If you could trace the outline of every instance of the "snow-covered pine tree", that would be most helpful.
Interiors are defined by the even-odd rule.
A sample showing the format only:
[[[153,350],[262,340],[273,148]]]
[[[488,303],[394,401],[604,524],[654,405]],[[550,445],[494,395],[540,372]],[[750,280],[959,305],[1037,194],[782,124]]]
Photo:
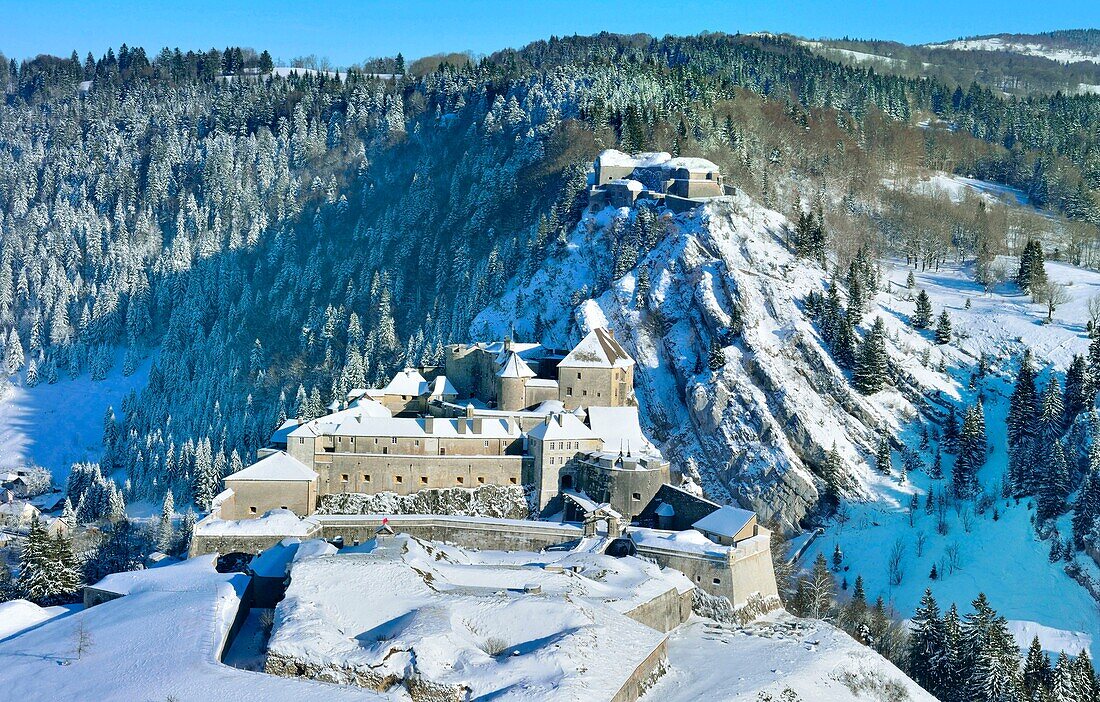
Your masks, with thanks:
[[[53,560],[50,550],[50,539],[38,517],[34,516],[31,521],[28,534],[21,553],[19,586],[25,598],[40,605],[48,605],[55,591]]]
[[[980,488],[976,473],[985,465],[987,447],[984,437],[980,412],[977,406],[971,406],[966,412],[959,440],[959,449],[952,473],[952,482],[955,495],[960,498],[967,498],[976,495]]]
[[[830,615],[835,598],[836,586],[833,575],[829,568],[824,554],[819,552],[812,567],[809,582],[809,594],[807,615],[814,618],[823,619]]]
[[[938,317],[935,333],[935,343],[939,345],[950,344],[952,337],[952,331],[951,320],[945,308]]]
[[[926,329],[931,325],[933,313],[932,304],[930,298],[925,290],[921,289],[918,293],[916,299],[916,310],[911,320],[912,326],[918,329]]]
[[[872,394],[879,391],[885,386],[888,372],[888,357],[886,349],[886,335],[884,321],[878,316],[860,347],[853,376],[853,380],[857,390],[863,394]]]
[[[1065,455],[1061,442],[1055,441],[1045,462],[1046,472],[1040,483],[1038,494],[1037,516],[1041,519],[1046,519],[1058,516],[1064,512],[1066,508],[1065,501],[1072,489]]]
[[[726,359],[724,351],[720,341],[716,337],[712,337],[709,350],[708,359],[708,368],[712,371],[719,371],[724,367]]]
[[[884,475],[889,475],[892,473],[891,462],[891,450],[889,440],[887,436],[881,436],[877,448],[875,466],[878,472]]]
[[[1074,356],[1066,372],[1065,386],[1063,403],[1065,424],[1070,426],[1078,415],[1085,411],[1091,404],[1094,398],[1090,391],[1090,383],[1088,375],[1088,367],[1083,356],[1078,354]]]
[[[1020,361],[1013,393],[1010,399],[1009,411],[1006,418],[1008,442],[1009,464],[1009,475],[1014,489],[1019,495],[1025,492],[1027,485],[1027,474],[1032,453],[1033,442],[1037,431],[1038,407],[1038,398],[1036,388],[1036,376],[1030,349],[1026,349]]]
[[[1030,700],[1036,700],[1041,693],[1045,693],[1048,685],[1051,681],[1051,660],[1046,655],[1038,636],[1033,636],[1031,646],[1027,647],[1027,655],[1024,659],[1023,684],[1025,699]]]
[[[159,550],[165,553],[171,552],[176,540],[174,522],[174,501],[172,493],[170,489],[165,495],[160,519],[158,524],[156,544]]]
[[[948,658],[946,634],[938,605],[930,589],[926,590],[909,624],[908,651],[908,671],[913,680],[930,693],[943,700],[946,688]]]

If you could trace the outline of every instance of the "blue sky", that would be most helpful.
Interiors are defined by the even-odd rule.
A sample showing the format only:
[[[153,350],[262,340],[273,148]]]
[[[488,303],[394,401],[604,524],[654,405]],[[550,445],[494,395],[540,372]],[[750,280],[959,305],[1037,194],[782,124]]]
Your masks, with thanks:
[[[1100,3],[1094,1],[942,0],[852,0],[848,2],[705,0],[587,0],[545,0],[541,2],[487,0],[317,1],[175,0],[0,0],[0,52],[19,59],[42,53],[66,55],[72,51],[100,53],[124,43],[143,46],[152,53],[165,46],[193,49],[237,45],[269,49],[277,59],[316,53],[339,66],[401,51],[408,59],[449,50],[485,53],[504,47],[515,47],[552,34],[589,34],[601,31],[690,34],[706,30],[731,32],[776,31],[811,37],[875,37],[914,43],[996,32],[1030,32],[1064,28],[1100,27]]]

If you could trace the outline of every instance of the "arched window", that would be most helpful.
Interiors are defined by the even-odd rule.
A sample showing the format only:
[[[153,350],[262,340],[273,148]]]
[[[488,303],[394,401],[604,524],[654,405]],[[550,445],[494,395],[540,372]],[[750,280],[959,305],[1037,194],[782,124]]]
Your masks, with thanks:
[[[573,489],[573,476],[568,474],[561,476],[561,489]]]

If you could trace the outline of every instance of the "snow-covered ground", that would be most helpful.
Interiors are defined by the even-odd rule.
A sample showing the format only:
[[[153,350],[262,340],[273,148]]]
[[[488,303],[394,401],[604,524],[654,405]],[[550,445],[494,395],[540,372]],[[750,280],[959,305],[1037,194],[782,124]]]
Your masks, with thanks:
[[[126,702],[169,699],[184,702],[241,699],[294,700],[298,702],[321,702],[393,700],[366,690],[296,679],[286,679],[230,667],[217,660],[221,645],[235,615],[248,577],[214,572],[212,558],[199,558],[159,569],[140,571],[129,579],[126,596],[71,615],[55,619],[0,643],[0,698],[28,702],[95,699],[99,702]]]
[[[673,632],[669,640],[670,669],[640,701],[645,702],[693,702],[700,700],[719,702],[757,702],[764,692],[779,701],[785,689],[790,689],[807,702],[838,702],[850,700],[906,700],[918,702],[935,700],[893,665],[824,621],[797,619],[781,611],[745,627],[732,627],[696,618]]]
[[[808,565],[819,551],[830,557],[837,543],[845,555],[845,570],[836,577],[852,583],[858,573],[863,576],[869,597],[881,595],[905,616],[911,615],[926,587],[931,589],[943,607],[954,601],[964,613],[979,592],[985,592],[996,609],[1012,621],[1023,647],[1037,634],[1047,649],[1074,651],[1100,643],[1100,622],[1097,606],[1088,593],[1048,559],[1049,543],[1037,540],[1031,522],[1035,502],[998,499],[984,515],[975,515],[972,503],[947,511],[948,534],[937,534],[937,515],[924,512],[927,490],[944,491],[946,481],[930,481],[924,473],[914,473],[905,485],[892,481],[881,484],[871,501],[850,506],[845,523],[834,523],[803,557]],[[884,262],[893,293],[879,293],[878,306],[892,338],[892,354],[934,394],[939,391],[958,404],[972,402],[976,393],[967,387],[977,358],[984,353],[990,360],[993,372],[977,386],[982,390],[991,452],[979,479],[995,497],[1007,467],[1004,423],[1018,356],[1026,346],[1033,350],[1044,383],[1048,372],[1063,373],[1074,355],[1086,353],[1089,341],[1085,329],[1089,299],[1100,294],[1100,273],[1053,262],[1046,263],[1049,278],[1065,285],[1072,299],[1055,312],[1052,323],[1045,324],[1046,309],[1007,281],[988,293],[973,279],[972,268],[950,265],[938,271],[914,271],[916,287],[929,293],[935,314],[946,307],[956,333],[963,335],[953,347],[932,345],[930,331],[919,333],[907,326],[915,307],[905,286],[908,270],[901,261]],[[903,578],[900,584],[891,584],[886,563],[896,543],[901,545]],[[927,349],[933,367],[943,358],[949,371],[944,374],[923,367],[919,358]],[[900,438],[914,449],[921,442],[912,424]],[[915,493],[920,504],[910,527],[907,502]],[[888,408],[893,392],[885,391],[871,399]],[[926,465],[931,465],[935,441],[922,454]],[[1015,260],[998,261],[1011,277]],[[935,582],[928,577],[934,564],[939,572]],[[944,470],[949,470],[952,458],[944,454]],[[1081,556],[1082,565],[1091,568],[1087,557]],[[1100,654],[1100,646],[1092,646],[1093,656]],[[894,467],[900,467],[900,458],[895,454]]]
[[[927,44],[927,48],[942,48],[966,51],[1002,51],[1046,58],[1062,63],[1089,62],[1100,63],[1100,53],[1087,52],[1071,49],[1057,48],[1034,42],[1014,41],[1008,41],[1000,37],[986,37],[982,38],[963,39],[935,44]]]
[[[107,408],[113,407],[116,415],[121,415],[121,402],[131,390],[139,391],[147,382],[151,359],[146,359],[133,374],[127,377],[121,373],[121,354],[114,368],[103,381],[92,381],[88,372],[73,380],[65,373],[60,374],[58,382],[51,385],[43,381],[33,388],[24,387],[21,376],[15,385],[0,379],[0,467],[12,467],[33,464],[48,468],[54,476],[55,484],[63,483],[73,462],[98,460],[102,450],[103,419]]]
[[[941,172],[936,172],[918,179],[884,179],[882,184],[889,188],[906,188],[918,193],[932,197],[945,196],[955,203],[963,202],[967,197],[980,197],[990,204],[1001,204],[1024,207],[1031,207],[1030,198],[1022,190],[998,183]]]

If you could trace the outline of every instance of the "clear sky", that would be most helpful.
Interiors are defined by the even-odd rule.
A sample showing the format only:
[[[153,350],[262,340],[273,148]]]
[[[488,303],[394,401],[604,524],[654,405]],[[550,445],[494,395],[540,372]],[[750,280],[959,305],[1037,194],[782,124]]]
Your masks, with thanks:
[[[123,43],[154,53],[164,46],[194,49],[240,45],[269,50],[276,59],[315,54],[341,66],[370,57],[403,53],[408,59],[450,50],[486,53],[505,47],[516,47],[549,35],[590,34],[604,30],[628,33],[691,34],[706,30],[731,32],[774,31],[809,37],[872,37],[914,43],[1001,32],[1032,32],[1068,28],[1100,27],[1100,3],[1095,0],[851,0],[844,2],[801,0],[661,0],[538,0],[389,0],[269,0],[262,2],[231,0],[0,0],[0,52],[19,59],[42,53],[68,55],[74,48],[82,55],[91,50],[96,56]]]

